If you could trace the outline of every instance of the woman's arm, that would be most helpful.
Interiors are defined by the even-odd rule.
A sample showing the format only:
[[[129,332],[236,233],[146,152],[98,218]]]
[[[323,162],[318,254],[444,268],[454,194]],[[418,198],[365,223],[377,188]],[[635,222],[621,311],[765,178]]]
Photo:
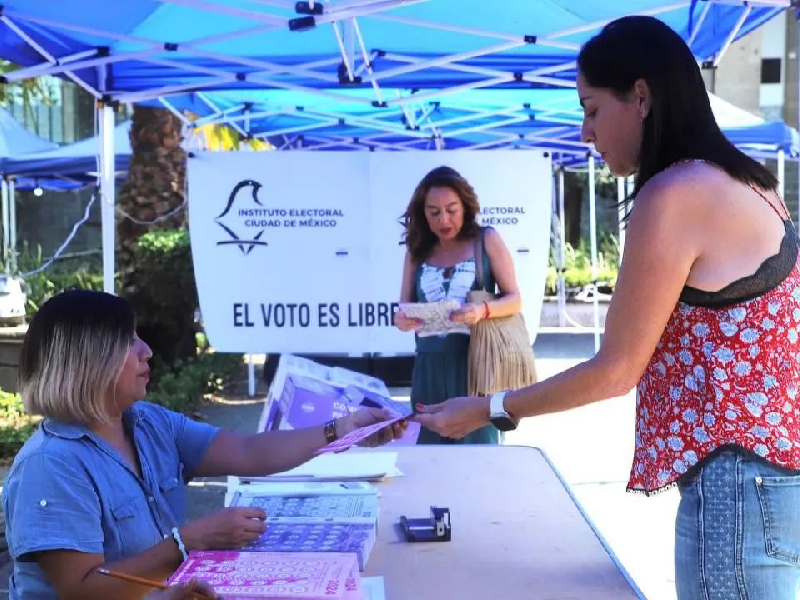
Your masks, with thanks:
[[[410,253],[406,250],[402,273],[400,299],[400,303],[409,303],[415,301],[415,266]],[[394,314],[393,321],[395,326],[402,331],[406,332],[418,329],[422,324],[421,320],[408,317],[398,310]]]
[[[176,541],[171,537],[138,554],[107,564],[103,553],[68,550],[50,550],[38,553],[37,560],[48,579],[58,592],[60,598],[111,598],[118,599],[139,598],[150,590],[145,587],[116,579],[111,579],[97,571],[99,567],[160,582],[169,577],[181,563],[182,557]],[[204,516],[183,526],[179,533],[187,551],[217,549],[239,549],[255,541],[266,529],[266,513],[258,507],[228,507]]]
[[[415,265],[408,249],[405,253],[402,273],[400,297],[400,302],[408,303],[414,301],[415,281]]]
[[[484,240],[485,248],[490,262],[492,274],[501,292],[500,297],[488,303],[489,309],[489,318],[494,318],[510,316],[520,312],[522,305],[521,295],[517,283],[513,259],[505,243],[497,231],[491,228],[487,228]]]
[[[286,471],[301,465],[313,458],[317,450],[327,444],[323,426],[281,431],[271,431],[250,435],[244,435],[224,430],[219,432],[196,468],[195,475],[208,477],[233,475],[240,476],[263,476]],[[340,438],[354,429],[396,416],[386,410],[371,408],[361,408],[357,412],[336,420],[337,437]],[[407,426],[407,421],[399,421],[379,432],[370,444],[383,444],[402,436]]]
[[[174,540],[170,538],[161,542],[152,548],[135,556],[111,563],[105,563],[103,554],[58,550],[43,552],[37,556],[38,564],[62,600],[106,600],[110,598],[117,600],[137,600],[154,590],[148,587],[109,577],[96,572],[99,567],[157,581],[165,580],[181,565],[182,557]]]
[[[26,458],[11,471],[3,491],[3,499],[9,545],[15,561],[36,561],[60,598],[70,599],[109,598],[120,600],[139,598],[152,590],[92,573],[94,569],[104,564],[104,528],[102,503],[111,501],[96,486],[88,466],[73,456],[41,451]],[[181,563],[181,555],[176,543],[170,538],[139,555],[107,566],[142,577],[159,580],[168,576]]]
[[[627,229],[625,251],[617,282],[607,315],[603,342],[599,351],[593,358],[536,385],[510,393],[505,400],[506,410],[518,418],[565,410],[600,400],[623,395],[638,383],[647,366],[687,280],[691,269],[700,252],[699,228],[693,214],[698,212],[696,200],[702,186],[692,178],[676,177],[677,173],[663,173],[640,192]]]

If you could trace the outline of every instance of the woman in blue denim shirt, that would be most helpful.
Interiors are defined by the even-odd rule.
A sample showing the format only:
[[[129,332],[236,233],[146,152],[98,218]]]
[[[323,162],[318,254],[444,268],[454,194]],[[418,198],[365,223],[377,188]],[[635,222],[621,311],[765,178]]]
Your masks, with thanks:
[[[285,471],[310,460],[318,449],[353,429],[387,418],[387,412],[366,408],[320,427],[242,435],[222,430],[142,400],[146,396],[151,350],[135,333],[134,311],[125,299],[101,292],[74,290],[57,295],[42,306],[30,324],[20,355],[20,385],[26,412],[45,417],[41,425],[16,456],[3,492],[7,542],[14,566],[9,583],[10,600],[94,598],[121,600],[140,598],[153,590],[97,573],[98,566],[153,580],[167,579],[190,550],[241,548],[254,541],[265,529],[265,513],[259,508],[231,507],[186,523],[185,484],[193,478],[229,475],[252,476]],[[402,434],[405,424],[388,429],[371,444],[384,443]]]

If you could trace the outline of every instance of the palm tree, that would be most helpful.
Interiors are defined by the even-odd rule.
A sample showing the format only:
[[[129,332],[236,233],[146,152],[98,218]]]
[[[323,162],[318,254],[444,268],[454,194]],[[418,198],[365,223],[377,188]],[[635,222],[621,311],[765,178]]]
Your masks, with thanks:
[[[136,242],[140,236],[149,231],[184,227],[187,223],[186,210],[179,210],[171,217],[154,224],[144,224],[177,210],[185,201],[186,152],[180,145],[182,137],[182,121],[168,110],[152,107],[134,106],[129,138],[132,151],[128,169],[128,175],[117,195],[117,205],[123,216],[117,220],[117,267],[119,291],[124,295],[129,295],[137,285],[133,261]]]
[[[130,134],[132,153],[127,177],[118,194],[117,204],[123,215],[117,226],[117,266],[121,293],[129,292],[134,284],[133,251],[137,239],[147,231],[185,227],[188,223],[186,210],[177,210],[185,202],[186,151],[181,147],[182,135],[182,120],[166,109],[134,105]],[[243,141],[236,131],[221,125],[204,125],[194,132],[199,135],[204,149],[226,151],[237,150],[246,142],[255,152],[272,148],[267,141],[255,140]],[[140,222],[150,222],[171,213],[175,215],[152,225],[144,225]],[[186,114],[189,120],[196,120],[196,115]]]
[[[122,184],[117,197],[117,206],[120,213],[117,223],[117,255],[116,264],[119,293],[142,306],[161,306],[162,318],[157,314],[137,314],[141,333],[157,353],[168,361],[184,358],[194,351],[194,333],[191,326],[196,306],[188,310],[180,309],[180,315],[171,315],[169,308],[162,303],[170,296],[162,290],[153,290],[147,269],[136,269],[134,263],[138,239],[145,233],[154,231],[184,229],[188,226],[188,211],[184,208],[187,152],[181,147],[183,122],[179,117],[168,110],[154,107],[134,106],[130,132],[132,155],[129,163],[127,180]],[[221,125],[207,125],[197,129],[203,149],[224,150],[237,150],[244,142],[235,131]],[[267,141],[256,144],[249,140],[252,150],[269,149]],[[168,290],[172,294],[195,295],[195,290]],[[195,115],[186,115],[189,120],[195,120]]]

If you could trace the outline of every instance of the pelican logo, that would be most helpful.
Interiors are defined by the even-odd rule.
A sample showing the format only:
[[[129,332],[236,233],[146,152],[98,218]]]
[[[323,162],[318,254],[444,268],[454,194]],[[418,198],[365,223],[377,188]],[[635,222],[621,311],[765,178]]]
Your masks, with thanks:
[[[224,210],[215,218],[215,222],[223,229],[230,238],[222,241],[218,241],[216,245],[237,245],[241,252],[246,256],[257,246],[268,246],[267,242],[261,239],[266,229],[265,221],[254,218],[264,213],[265,209],[258,196],[259,190],[263,187],[259,182],[249,179],[238,182],[231,192]]]

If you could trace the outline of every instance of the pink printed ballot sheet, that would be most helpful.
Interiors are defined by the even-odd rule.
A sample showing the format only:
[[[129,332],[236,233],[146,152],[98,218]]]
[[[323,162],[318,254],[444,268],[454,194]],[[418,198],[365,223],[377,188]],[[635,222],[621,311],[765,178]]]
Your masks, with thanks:
[[[169,580],[168,585],[186,582],[193,578],[207,583],[213,587],[216,593],[225,598],[241,600],[269,599],[276,600],[347,600],[360,598],[359,571],[356,555],[348,553],[292,553],[213,551],[196,551],[190,553],[187,559]]]
[[[401,416],[397,416],[385,421],[380,422],[353,430],[339,439],[319,449],[316,454],[336,452],[340,452],[348,449],[383,429],[404,418]]]

